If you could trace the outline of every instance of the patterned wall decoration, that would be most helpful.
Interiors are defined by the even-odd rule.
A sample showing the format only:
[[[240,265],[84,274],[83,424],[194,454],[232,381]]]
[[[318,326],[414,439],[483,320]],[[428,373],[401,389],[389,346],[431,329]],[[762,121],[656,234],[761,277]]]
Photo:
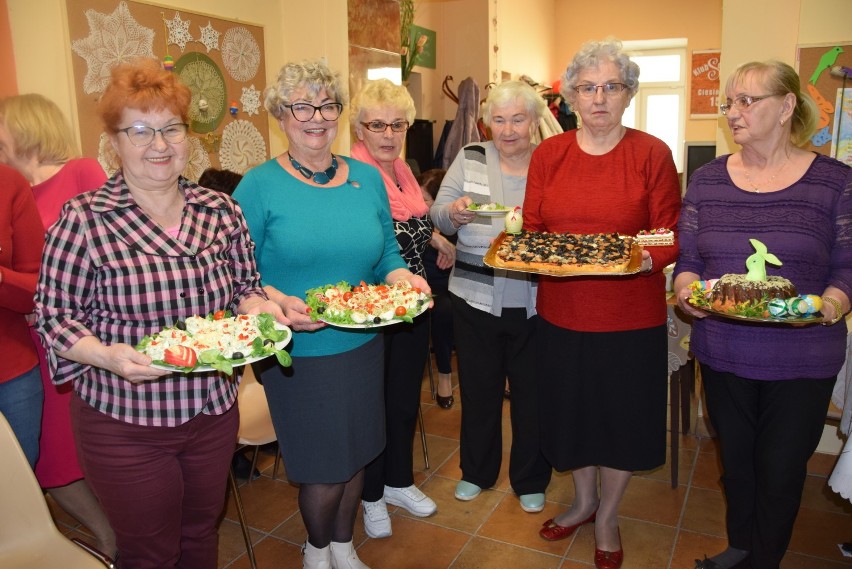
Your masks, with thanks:
[[[193,92],[190,109],[191,147],[190,160],[183,175],[196,181],[205,168],[212,166],[230,169],[241,173],[268,158],[269,138],[267,115],[261,104],[262,90],[266,86],[263,27],[259,26],[127,0],[81,0],[66,3],[83,155],[97,158],[109,175],[119,167],[118,159],[105,136],[96,112],[98,98],[107,85],[112,67],[137,56],[152,57],[162,61],[165,68],[171,68]]]

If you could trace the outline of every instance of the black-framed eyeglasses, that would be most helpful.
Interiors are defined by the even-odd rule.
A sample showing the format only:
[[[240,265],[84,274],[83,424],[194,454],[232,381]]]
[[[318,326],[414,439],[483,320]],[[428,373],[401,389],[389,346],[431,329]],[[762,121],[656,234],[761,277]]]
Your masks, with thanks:
[[[404,132],[409,128],[410,124],[408,121],[395,121],[392,123],[387,123],[380,121],[372,121],[368,122],[361,122],[360,124],[372,132],[377,133],[385,133],[389,126],[393,132],[398,133]]]
[[[753,104],[762,100],[772,97],[777,95],[753,96],[742,95],[732,99],[728,98],[725,104],[720,105],[719,109],[720,109],[722,115],[727,115],[728,111],[733,107],[740,111],[742,111],[748,108]]]
[[[627,89],[627,85],[622,83],[605,83],[603,84],[583,84],[575,86],[574,89],[580,96],[588,98],[588,97],[592,97],[596,94],[598,89],[602,89],[604,94],[608,96],[614,96]]]
[[[284,104],[283,106],[289,109],[296,120],[303,122],[307,122],[313,119],[318,110],[320,115],[324,120],[335,121],[340,117],[343,106],[341,103],[336,102],[334,103],[328,103],[318,106],[307,103],[302,103]]]
[[[176,144],[184,141],[188,133],[189,125],[185,123],[176,123],[157,129],[143,125],[133,125],[123,129],[119,129],[118,132],[124,132],[127,136],[131,144],[137,147],[141,147],[149,145],[154,141],[157,131],[161,134],[164,140],[168,143]]]

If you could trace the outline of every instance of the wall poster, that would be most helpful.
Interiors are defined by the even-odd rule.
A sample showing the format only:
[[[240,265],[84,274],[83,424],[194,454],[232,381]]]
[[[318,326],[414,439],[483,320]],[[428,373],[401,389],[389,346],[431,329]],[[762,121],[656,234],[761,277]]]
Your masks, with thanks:
[[[71,39],[74,79],[83,155],[97,158],[109,176],[121,166],[96,113],[98,99],[108,84],[111,71],[115,65],[138,56],[156,58],[167,69],[171,68],[193,92],[189,112],[191,153],[183,176],[196,181],[206,167],[214,166],[241,173],[268,159],[269,137],[267,116],[262,104],[262,92],[266,85],[263,27],[130,0],[81,0],[67,3],[69,34]]]
[[[707,118],[714,119],[719,116],[720,94],[720,76],[719,72],[720,58],[720,50],[692,51],[690,72],[691,78],[689,107],[690,105],[690,118],[695,119]]]
[[[831,44],[820,46],[798,47],[798,69],[802,90],[808,92],[816,101],[819,112],[817,131],[804,148],[830,156],[852,166],[852,86],[852,44]]]

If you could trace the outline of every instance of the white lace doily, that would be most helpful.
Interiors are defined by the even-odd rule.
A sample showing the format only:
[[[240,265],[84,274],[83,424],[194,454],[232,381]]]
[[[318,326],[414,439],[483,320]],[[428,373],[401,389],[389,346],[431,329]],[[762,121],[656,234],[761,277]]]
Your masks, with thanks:
[[[185,21],[180,18],[179,12],[176,12],[172,20],[164,20],[168,30],[168,44],[174,44],[179,46],[182,52],[185,50],[186,43],[195,41],[188,29],[191,23],[189,19]]]
[[[180,77],[184,84],[190,88],[192,95],[189,111],[192,131],[199,133],[213,132],[220,124],[226,110],[226,85],[223,75],[213,60],[200,52],[193,52],[182,56],[176,64],[175,71]],[[199,108],[199,102],[203,98],[207,103],[206,111]]]
[[[98,145],[98,161],[101,166],[108,177],[112,177],[121,166],[121,162],[110,141],[107,133],[101,133]]]
[[[89,94],[103,91],[109,83],[111,70],[118,64],[136,57],[154,57],[153,49],[154,31],[138,24],[131,14],[126,1],[121,1],[112,14],[102,14],[92,9],[86,10],[85,15],[89,25],[89,37],[72,41],[72,50],[86,61],[87,72],[83,82],[84,93]]]
[[[206,47],[208,53],[214,49],[219,49],[219,42],[220,32],[214,29],[210,21],[208,21],[208,25],[204,27],[199,26],[200,32],[200,37],[198,41]]]
[[[266,159],[266,153],[265,142],[262,135],[251,122],[244,120],[236,120],[226,126],[222,135],[219,158],[222,168],[242,174],[246,172],[249,168],[262,162]]]
[[[253,84],[249,87],[242,87],[242,95],[239,101],[242,103],[244,112],[246,112],[248,116],[257,115],[259,114],[261,91],[258,91]]]
[[[260,61],[260,48],[249,30],[244,27],[235,27],[228,30],[224,36],[221,49],[223,63],[230,76],[238,81],[249,81],[256,75]]]
[[[197,182],[203,172],[212,165],[210,159],[201,142],[197,137],[189,136],[185,139],[190,146],[190,153],[184,170],[182,174],[187,179]]]

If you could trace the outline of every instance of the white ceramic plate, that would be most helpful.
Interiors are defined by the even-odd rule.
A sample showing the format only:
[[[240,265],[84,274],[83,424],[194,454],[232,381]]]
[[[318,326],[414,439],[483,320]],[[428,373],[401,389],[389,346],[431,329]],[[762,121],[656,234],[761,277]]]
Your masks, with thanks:
[[[395,318],[377,323],[367,322],[360,324],[349,324],[330,322],[326,321],[319,317],[317,320],[325,323],[330,326],[346,329],[369,329],[383,327],[406,322],[403,320]],[[414,316],[416,317],[424,313],[428,308],[429,302],[424,301],[420,311]]]

